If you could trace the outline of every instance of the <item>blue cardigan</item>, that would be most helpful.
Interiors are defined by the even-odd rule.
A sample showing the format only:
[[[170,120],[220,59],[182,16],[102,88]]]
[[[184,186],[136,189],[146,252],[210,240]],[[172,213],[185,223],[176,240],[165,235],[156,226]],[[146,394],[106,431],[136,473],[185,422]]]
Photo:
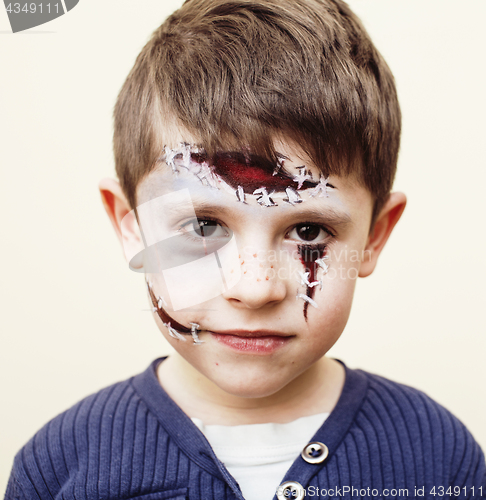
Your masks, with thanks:
[[[17,454],[5,496],[5,500],[63,499],[212,500],[244,500],[237,483],[217,458],[204,436],[161,387],[156,376],[157,359],[144,372],[123,382],[117,383],[83,400],[45,425]],[[422,498],[437,500],[447,498],[486,498],[486,473],[484,455],[466,428],[445,409],[417,390],[362,371],[346,369],[346,379],[342,394],[335,408],[312,440],[327,444],[330,453],[324,462],[317,464],[308,463],[299,456],[281,481],[298,481],[306,490],[307,498]]]

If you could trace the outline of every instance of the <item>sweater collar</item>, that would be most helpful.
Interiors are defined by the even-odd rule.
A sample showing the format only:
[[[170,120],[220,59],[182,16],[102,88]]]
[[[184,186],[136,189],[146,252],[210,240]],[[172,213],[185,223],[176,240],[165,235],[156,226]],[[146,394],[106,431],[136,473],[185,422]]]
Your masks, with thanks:
[[[203,434],[191,420],[169,396],[159,383],[156,370],[159,364],[165,357],[154,360],[144,372],[132,378],[132,383],[135,390],[148,407],[157,418],[160,424],[177,444],[181,450],[194,462],[209,473],[225,481],[233,490],[239,499],[243,498],[236,482],[216,456],[209,443]],[[349,369],[341,362],[345,369],[345,382],[339,400],[330,415],[311,440],[325,443],[329,450],[328,461],[335,452],[348,431],[365,398],[368,382],[364,373],[358,370]],[[310,466],[299,456],[284,477],[290,480],[297,477],[304,487],[317,471],[315,466]]]
[[[239,500],[244,500],[239,487],[235,480],[216,456],[209,443],[203,434],[191,420],[169,396],[159,383],[157,376],[157,367],[166,357],[155,359],[144,372],[132,378],[131,382],[135,390],[179,448],[188,458],[210,474],[226,482],[231,488]]]

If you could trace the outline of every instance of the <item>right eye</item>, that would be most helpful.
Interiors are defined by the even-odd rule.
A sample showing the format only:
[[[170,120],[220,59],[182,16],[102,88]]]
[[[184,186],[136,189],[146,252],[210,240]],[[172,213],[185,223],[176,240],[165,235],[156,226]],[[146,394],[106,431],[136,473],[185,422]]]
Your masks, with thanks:
[[[229,232],[226,228],[216,221],[208,219],[194,219],[183,225],[182,229],[190,235],[195,238],[218,238],[225,237],[229,236]]]
[[[321,243],[328,239],[331,234],[322,226],[317,224],[307,223],[296,225],[287,235],[287,238],[306,243]]]

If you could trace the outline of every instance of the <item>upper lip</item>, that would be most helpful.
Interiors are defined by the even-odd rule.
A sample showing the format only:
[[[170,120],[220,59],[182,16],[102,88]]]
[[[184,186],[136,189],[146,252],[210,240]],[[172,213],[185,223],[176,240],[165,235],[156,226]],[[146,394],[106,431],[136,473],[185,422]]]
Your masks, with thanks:
[[[287,334],[279,331],[259,329],[260,330],[236,330],[214,331],[209,332],[218,334],[227,335],[232,335],[240,337],[253,338],[266,337],[270,336],[287,337],[294,336],[291,334]]]

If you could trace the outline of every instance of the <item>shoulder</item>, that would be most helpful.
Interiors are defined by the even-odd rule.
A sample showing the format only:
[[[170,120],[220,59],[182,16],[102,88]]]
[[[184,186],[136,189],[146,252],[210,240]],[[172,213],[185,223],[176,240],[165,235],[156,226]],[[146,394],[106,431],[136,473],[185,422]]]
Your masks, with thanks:
[[[211,447],[197,428],[164,391],[157,379],[156,367],[162,358],[158,358],[145,371],[129,379],[106,388],[84,399],[46,424],[20,451],[16,456],[5,500],[35,500],[66,498],[105,498],[170,498],[175,500],[184,496],[189,484],[198,492],[200,475],[205,474],[204,485],[218,477],[220,487],[224,478],[217,462],[213,460]]]
[[[428,470],[433,469],[451,484],[465,484],[475,477],[475,484],[482,484],[485,479],[485,465],[483,452],[463,423],[442,406],[423,392],[407,385],[395,382],[380,376],[360,370],[353,370],[367,379],[367,391],[354,422],[354,432],[358,435],[366,436],[367,442],[373,442],[378,454],[388,455],[391,461],[407,461],[425,465]]]
[[[97,460],[103,460],[103,453],[107,450],[111,450],[111,442],[133,427],[135,422],[146,409],[144,404],[133,388],[133,377],[124,381],[113,384],[83,399],[72,407],[52,419],[37,432],[16,455],[9,485],[11,497],[7,494],[6,498],[50,498],[70,479],[81,473],[87,475],[89,471],[84,469],[97,455]]]
[[[428,428],[438,430],[454,430],[458,432],[465,429],[464,425],[445,408],[423,392],[410,386],[390,380],[381,376],[360,370],[356,370],[366,377],[368,384],[367,394],[362,407],[363,413],[377,418],[384,421],[390,418],[397,422],[406,423],[408,427]]]

